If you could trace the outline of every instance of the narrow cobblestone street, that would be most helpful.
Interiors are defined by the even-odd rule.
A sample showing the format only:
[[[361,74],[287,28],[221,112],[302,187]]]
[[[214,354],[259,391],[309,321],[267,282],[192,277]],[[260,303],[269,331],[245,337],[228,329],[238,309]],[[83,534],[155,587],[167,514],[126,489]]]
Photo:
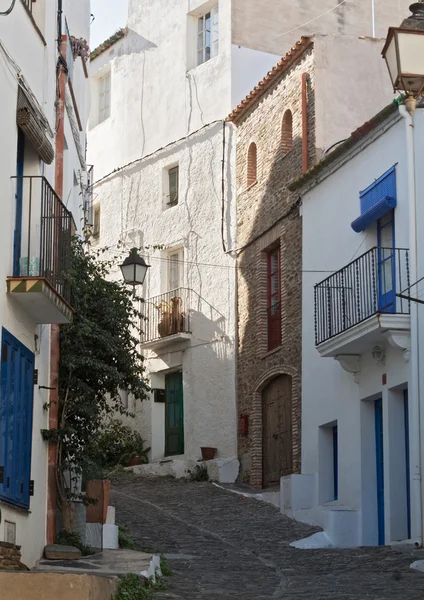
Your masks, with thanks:
[[[111,502],[116,508],[116,520],[119,525],[127,527],[139,548],[169,555],[168,561],[173,574],[167,578],[168,590],[156,593],[155,599],[194,600],[267,600],[275,598],[313,600],[356,600],[364,598],[379,600],[406,598],[416,600],[424,598],[424,575],[411,570],[409,566],[418,556],[386,548],[374,548],[339,550],[298,550],[288,546],[292,541],[311,535],[316,529],[284,517],[273,506],[223,490],[209,483],[189,483],[168,478],[148,478],[125,475],[115,482],[111,494]]]

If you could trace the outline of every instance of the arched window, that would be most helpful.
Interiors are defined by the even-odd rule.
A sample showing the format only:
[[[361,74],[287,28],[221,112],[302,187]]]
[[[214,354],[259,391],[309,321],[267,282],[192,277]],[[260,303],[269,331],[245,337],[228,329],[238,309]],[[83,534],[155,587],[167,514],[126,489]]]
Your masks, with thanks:
[[[248,153],[247,174],[247,188],[254,184],[257,180],[257,148],[256,144],[252,142],[249,147]]]
[[[283,155],[285,155],[290,152],[293,146],[293,125],[292,114],[290,110],[286,110],[284,114],[282,123],[281,144]]]

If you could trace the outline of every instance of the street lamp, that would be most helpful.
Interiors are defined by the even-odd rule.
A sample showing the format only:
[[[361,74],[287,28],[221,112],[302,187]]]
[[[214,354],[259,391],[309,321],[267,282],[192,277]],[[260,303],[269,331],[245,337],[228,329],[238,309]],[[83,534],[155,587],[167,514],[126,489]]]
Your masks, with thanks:
[[[120,266],[125,283],[135,286],[143,284],[148,270],[150,267],[141,256],[139,256],[137,248],[132,248],[129,255]]]
[[[416,98],[420,96],[424,89],[424,0],[420,0],[409,6],[412,14],[404,20],[399,28],[390,27],[382,54],[386,62],[392,82],[395,91],[403,91],[409,96]]]

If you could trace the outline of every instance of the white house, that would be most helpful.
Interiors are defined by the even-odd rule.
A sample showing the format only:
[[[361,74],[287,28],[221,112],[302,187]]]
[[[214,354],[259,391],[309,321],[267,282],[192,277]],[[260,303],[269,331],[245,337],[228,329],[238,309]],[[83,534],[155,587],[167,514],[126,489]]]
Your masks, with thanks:
[[[423,283],[415,284],[424,274],[422,226],[424,214],[421,200],[424,174],[419,164],[424,130],[424,111],[418,108],[414,116],[414,130],[412,143],[410,118],[405,108],[392,105],[354,132],[351,137],[290,187],[302,196],[303,235],[302,372],[302,474],[283,481],[282,509],[302,520],[321,524],[335,545],[383,545],[410,539],[418,544],[422,542],[421,436],[422,428],[422,357],[414,340],[423,341],[423,307],[406,297],[422,298]],[[417,210],[416,215],[417,251],[414,242],[414,219],[410,220],[415,175]]]
[[[85,0],[76,3],[69,0],[18,0],[14,2],[2,2],[0,8],[0,78],[2,91],[0,97],[0,184],[3,196],[0,210],[1,278],[6,285],[0,299],[1,353],[0,452],[0,540],[22,545],[22,561],[30,568],[41,557],[46,540],[53,542],[55,533],[55,456],[41,436],[41,430],[54,427],[57,419],[57,404],[49,410],[45,407],[57,397],[58,324],[69,322],[73,312],[69,302],[69,288],[64,278],[72,232],[81,227],[82,207],[87,186],[87,171],[85,159],[85,130],[89,105],[88,75],[86,62],[89,36],[90,2]]]

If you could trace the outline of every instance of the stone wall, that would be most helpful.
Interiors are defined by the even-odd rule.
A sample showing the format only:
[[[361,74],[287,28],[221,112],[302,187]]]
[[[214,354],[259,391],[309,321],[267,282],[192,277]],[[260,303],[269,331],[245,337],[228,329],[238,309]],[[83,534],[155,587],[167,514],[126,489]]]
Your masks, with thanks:
[[[241,480],[257,487],[262,486],[262,391],[273,378],[281,374],[292,376],[292,410],[293,472],[300,472],[301,460],[300,436],[301,432],[301,291],[302,229],[297,197],[287,190],[286,184],[302,172],[302,73],[308,73],[307,93],[308,105],[308,152],[310,165],[315,161],[315,141],[314,52],[311,46],[238,124],[237,143],[237,213],[238,247],[244,247],[239,256],[238,290],[238,415],[249,414],[249,434],[238,436],[239,457],[241,464]],[[267,310],[267,251],[279,243],[281,252],[281,346],[268,353]],[[248,148],[253,141],[257,147],[257,183],[247,188]],[[293,123],[292,149],[288,151],[286,131],[282,136],[283,117],[287,110],[291,110]]]
[[[21,547],[10,543],[4,542],[0,542],[0,570],[12,570],[16,571],[25,570],[25,568],[21,562],[21,553],[20,551]]]

